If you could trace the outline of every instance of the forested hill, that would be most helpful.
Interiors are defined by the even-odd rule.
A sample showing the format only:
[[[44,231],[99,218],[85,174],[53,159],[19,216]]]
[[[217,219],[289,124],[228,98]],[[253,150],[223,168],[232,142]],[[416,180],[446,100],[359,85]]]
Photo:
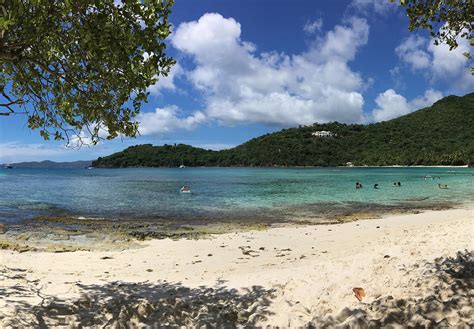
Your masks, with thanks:
[[[32,168],[63,169],[72,169],[85,168],[90,166],[92,161],[84,161],[62,162],[56,162],[48,160],[38,162],[28,162],[12,163],[8,164],[14,168]]]
[[[161,166],[176,167],[182,164],[189,166],[331,166],[346,165],[348,161],[355,165],[453,165],[474,164],[474,92],[462,97],[450,96],[438,101],[432,106],[392,120],[368,125],[349,125],[338,123],[318,124],[296,128],[291,128],[258,137],[232,149],[219,151],[206,150],[182,144],[161,146],[143,145],[130,147],[120,152],[99,159],[92,164],[96,167]],[[313,136],[315,132],[327,131],[332,134],[328,137]]]

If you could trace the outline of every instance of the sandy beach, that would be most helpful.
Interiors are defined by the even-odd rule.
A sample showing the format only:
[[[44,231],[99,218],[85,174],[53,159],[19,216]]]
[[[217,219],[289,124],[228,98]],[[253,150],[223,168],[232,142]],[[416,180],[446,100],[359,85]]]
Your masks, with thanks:
[[[431,325],[469,327],[474,326],[473,297],[474,206],[464,206],[457,209],[387,216],[377,219],[332,225],[288,225],[265,230],[220,234],[197,240],[150,240],[141,242],[139,248],[104,252],[82,251],[64,253],[0,251],[0,327],[45,326],[95,327],[110,326],[142,327],[151,325],[174,326],[268,326],[295,327],[300,326],[333,327],[337,325],[363,327]],[[366,296],[360,301],[354,296],[354,287],[363,288]]]

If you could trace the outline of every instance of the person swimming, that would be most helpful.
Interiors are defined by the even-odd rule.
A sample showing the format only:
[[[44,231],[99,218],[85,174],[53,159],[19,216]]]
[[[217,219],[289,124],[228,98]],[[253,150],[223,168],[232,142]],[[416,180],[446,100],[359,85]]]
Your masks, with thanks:
[[[374,184],[373,188],[375,189],[379,189],[379,184]]]
[[[449,189],[449,188],[447,184],[438,184],[438,187],[441,189]]]
[[[180,190],[181,193],[190,193],[191,191],[189,187],[187,186],[183,186]]]
[[[400,187],[401,186],[401,182],[397,182],[397,186]]]
[[[357,181],[356,184],[356,189],[359,189],[363,187],[361,183]]]

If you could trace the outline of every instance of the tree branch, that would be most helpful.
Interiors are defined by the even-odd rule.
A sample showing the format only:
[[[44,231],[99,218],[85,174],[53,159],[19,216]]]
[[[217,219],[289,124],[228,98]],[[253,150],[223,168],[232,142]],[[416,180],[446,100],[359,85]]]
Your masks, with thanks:
[[[1,112],[0,115],[5,116],[15,113],[14,109],[10,106],[15,105],[20,105],[24,104],[24,100],[20,99],[13,100],[12,98],[5,93],[5,87],[4,85],[0,85],[0,94],[9,102],[5,103],[0,103],[0,107],[8,108],[9,112]]]
[[[1,50],[0,51],[0,60],[11,61],[15,60],[19,58],[20,54],[16,52],[12,52]]]

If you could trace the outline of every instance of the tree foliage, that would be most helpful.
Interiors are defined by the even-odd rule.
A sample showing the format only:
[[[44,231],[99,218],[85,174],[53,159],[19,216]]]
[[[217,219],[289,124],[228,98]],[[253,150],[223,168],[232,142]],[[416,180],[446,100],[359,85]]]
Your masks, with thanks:
[[[119,5],[113,0],[0,0],[0,115],[28,114],[28,126],[33,129],[40,129],[40,134],[46,139],[67,139],[74,134],[79,137],[89,133],[94,144],[105,134],[109,140],[119,135],[136,136],[138,126],[134,119],[148,95],[147,88],[156,82],[158,76],[166,76],[175,61],[165,54],[165,39],[170,33],[168,17],[174,0],[122,0]]]
[[[109,156],[97,159],[92,165],[99,167],[128,167],[133,166],[160,167],[176,167],[183,163],[187,166],[313,166],[343,166],[350,162],[356,165],[454,165],[474,164],[474,92],[463,97],[449,96],[439,101],[432,106],[392,120],[368,125],[349,125],[335,122],[288,129],[258,137],[232,149],[219,151],[204,150],[186,145],[168,145],[155,147],[150,144],[135,146]],[[322,130],[334,132],[335,137],[315,137],[311,133]]]
[[[434,40],[435,45],[442,43],[448,44],[450,51],[458,47],[458,39],[463,38],[468,40],[471,47],[474,46],[474,2],[471,0],[400,0],[400,4],[405,7],[407,15],[410,21],[409,30],[413,31],[421,28],[429,31]],[[471,53],[466,51],[465,55],[471,60]],[[474,75],[474,66],[471,66],[471,71]]]

